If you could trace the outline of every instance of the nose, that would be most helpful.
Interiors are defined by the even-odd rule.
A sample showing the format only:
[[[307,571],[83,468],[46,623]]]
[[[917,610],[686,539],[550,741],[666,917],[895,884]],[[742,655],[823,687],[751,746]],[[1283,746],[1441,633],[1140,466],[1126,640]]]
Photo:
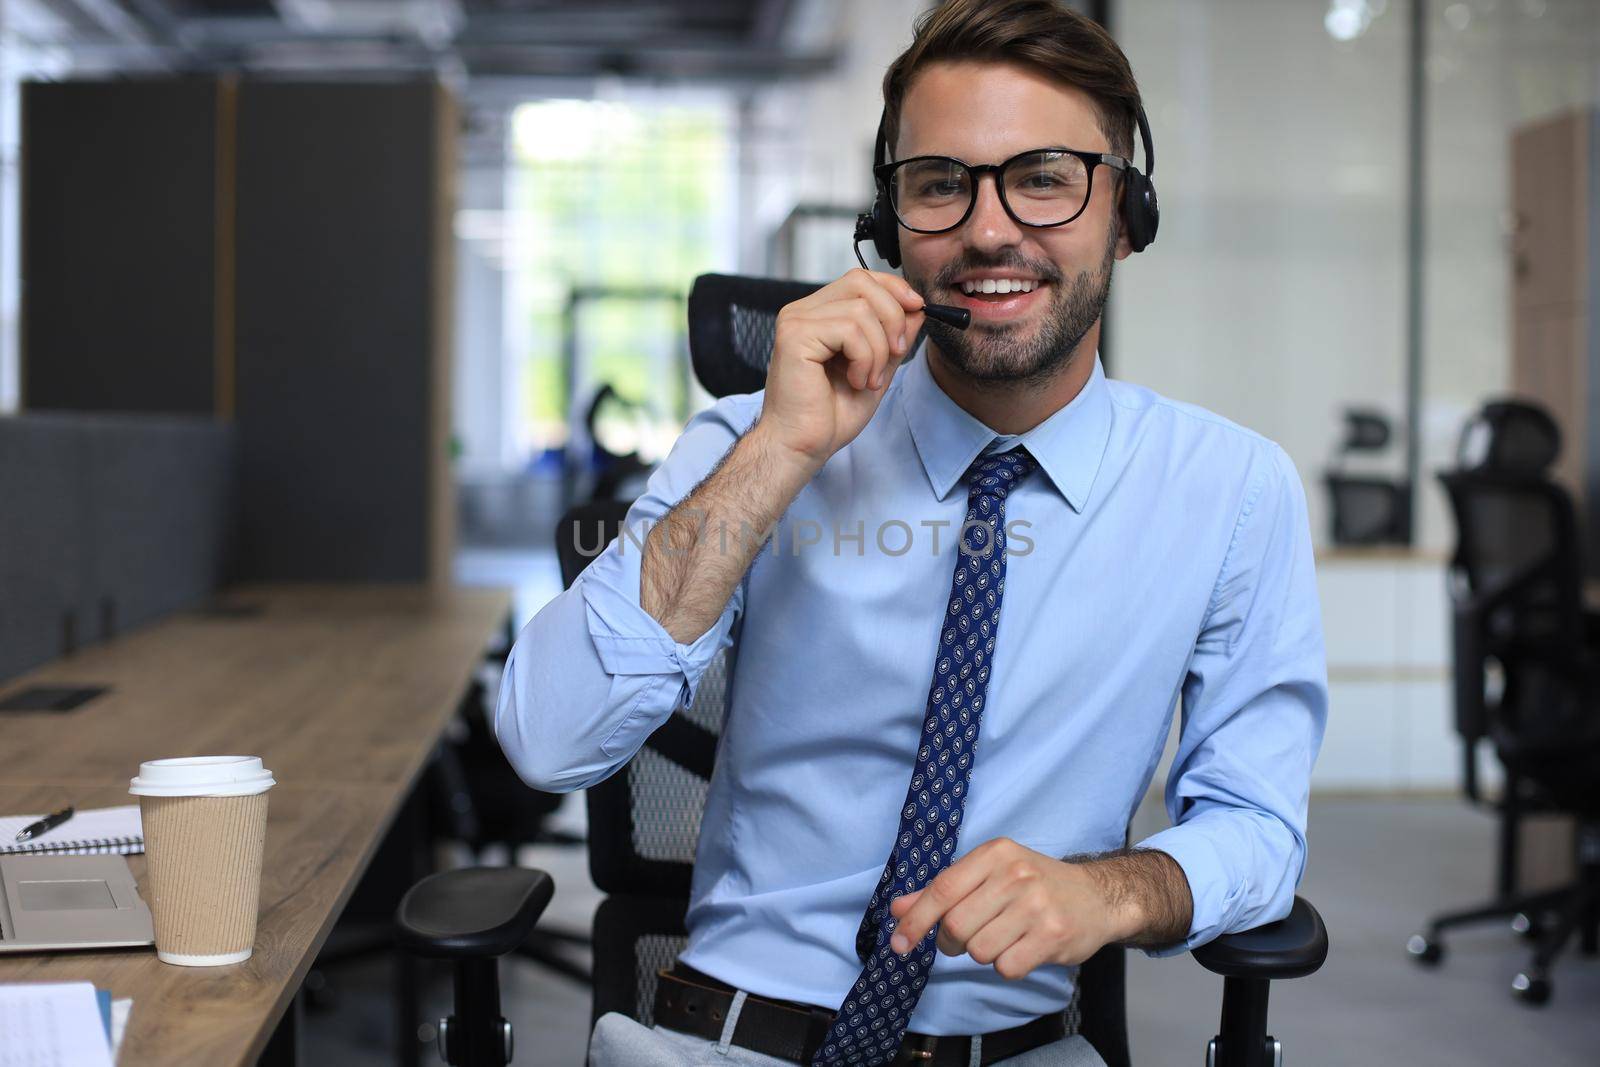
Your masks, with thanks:
[[[1020,243],[1023,237],[1022,229],[1008,213],[1000,199],[997,174],[991,172],[982,176],[978,182],[976,201],[964,230],[966,243],[976,251],[991,252]]]

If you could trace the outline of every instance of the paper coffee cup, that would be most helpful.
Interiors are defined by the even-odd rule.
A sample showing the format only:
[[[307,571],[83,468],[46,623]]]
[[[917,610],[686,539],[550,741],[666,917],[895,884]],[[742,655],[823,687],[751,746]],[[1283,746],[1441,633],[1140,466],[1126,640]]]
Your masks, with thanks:
[[[152,914],[158,958],[167,963],[188,966],[212,966],[242,962],[250,957],[255,939],[269,788],[276,782],[258,757],[210,756],[154,760],[142,763],[139,775],[130,781],[130,793],[139,796],[148,868],[144,895]]]

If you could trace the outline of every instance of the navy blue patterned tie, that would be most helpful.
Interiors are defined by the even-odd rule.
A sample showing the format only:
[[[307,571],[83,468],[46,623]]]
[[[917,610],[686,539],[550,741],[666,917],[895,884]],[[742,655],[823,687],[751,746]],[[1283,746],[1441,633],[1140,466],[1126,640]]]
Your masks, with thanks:
[[[812,1060],[812,1067],[876,1067],[895,1058],[936,956],[937,924],[903,959],[888,946],[896,921],[887,907],[894,897],[922,889],[954,856],[989,679],[1005,581],[1004,505],[1007,493],[1038,466],[1035,460],[1022,448],[978,457],[963,477],[970,490],[967,517],[960,533],[956,562],[917,757],[894,846],[858,931],[855,950],[864,965]]]

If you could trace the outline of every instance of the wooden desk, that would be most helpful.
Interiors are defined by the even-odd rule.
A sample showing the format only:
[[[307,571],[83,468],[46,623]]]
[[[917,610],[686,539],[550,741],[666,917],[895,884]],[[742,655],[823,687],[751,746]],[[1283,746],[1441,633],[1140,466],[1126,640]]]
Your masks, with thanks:
[[[262,605],[259,616],[180,615],[38,669],[0,687],[3,694],[35,684],[102,684],[113,690],[73,713],[0,714],[0,812],[45,811],[70,801],[85,808],[128,803],[127,783],[143,759],[200,754],[260,754],[279,782],[270,795],[259,926],[253,957],[242,965],[188,969],[161,964],[150,949],[0,957],[0,982],[86,980],[135,1001],[119,1064],[250,1064],[259,1056],[443,730],[511,604],[502,590],[458,590],[441,597],[401,588],[254,587],[229,590],[229,601]],[[143,874],[143,857],[131,857],[136,877]]]

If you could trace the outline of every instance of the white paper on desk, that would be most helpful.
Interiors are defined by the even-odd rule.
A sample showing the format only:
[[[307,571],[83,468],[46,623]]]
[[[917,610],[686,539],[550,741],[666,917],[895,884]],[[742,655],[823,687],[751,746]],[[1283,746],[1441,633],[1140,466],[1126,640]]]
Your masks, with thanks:
[[[118,1058],[125,1033],[132,1004],[131,998],[113,1000],[111,1006],[111,1054],[113,1061]]]
[[[111,1056],[93,984],[85,983],[37,983],[0,985],[0,1067],[111,1067]]]

